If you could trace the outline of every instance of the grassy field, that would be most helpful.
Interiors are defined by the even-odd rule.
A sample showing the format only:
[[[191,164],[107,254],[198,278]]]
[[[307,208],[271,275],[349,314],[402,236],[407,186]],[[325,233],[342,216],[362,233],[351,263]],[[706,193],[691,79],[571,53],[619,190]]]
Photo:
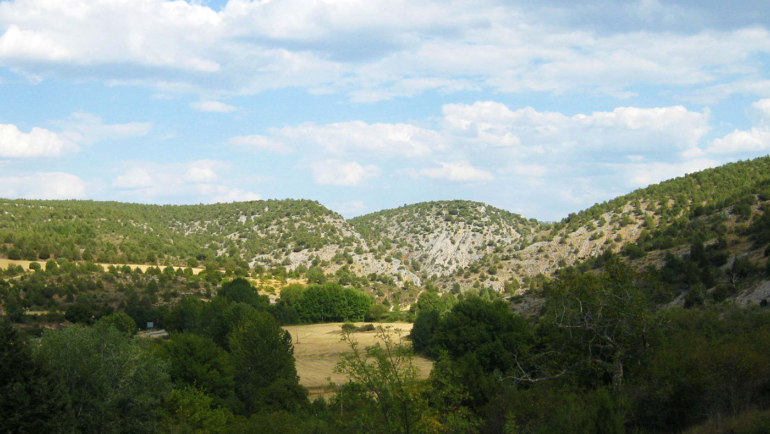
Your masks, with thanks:
[[[22,266],[25,271],[29,270],[29,264],[32,262],[37,262],[44,267],[47,261],[42,260],[38,261],[12,260],[0,258],[0,268],[5,269],[7,268],[9,264],[18,265]],[[118,267],[123,267],[121,266],[128,265],[132,269],[140,268],[144,273],[152,265],[138,264],[115,264],[97,263],[106,269],[111,265]],[[197,275],[204,269],[202,268],[192,268],[193,274]],[[186,268],[184,267],[173,267],[175,270],[179,268]],[[161,269],[167,268],[164,266],[160,266]]]
[[[301,384],[309,389],[311,397],[316,395],[328,393],[328,376],[334,383],[343,384],[347,379],[342,375],[333,373],[334,368],[341,354],[350,351],[349,345],[341,341],[341,323],[285,326],[293,337],[296,365]],[[375,344],[377,340],[374,332],[358,332],[353,335],[362,348]],[[418,356],[414,360],[415,365],[419,368],[421,377],[427,378],[432,368],[432,361]],[[383,326],[401,330],[404,337],[410,332],[412,327],[412,323],[388,323]]]

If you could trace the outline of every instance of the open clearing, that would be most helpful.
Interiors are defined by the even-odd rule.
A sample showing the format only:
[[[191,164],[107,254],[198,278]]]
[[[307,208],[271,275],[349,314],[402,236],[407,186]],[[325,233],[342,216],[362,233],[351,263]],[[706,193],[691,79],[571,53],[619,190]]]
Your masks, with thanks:
[[[349,345],[341,341],[341,323],[320,324],[291,326],[283,327],[291,333],[294,344],[294,352],[298,374],[302,385],[309,389],[311,396],[327,393],[328,377],[335,383],[340,384],[346,382],[346,376],[332,373],[341,354],[350,351]],[[377,341],[374,330],[370,332],[354,332],[354,337],[362,349],[367,346],[374,345]],[[414,365],[419,368],[421,377],[427,378],[432,368],[432,361],[415,355]],[[410,333],[413,323],[383,323],[383,327],[389,327],[393,330],[401,329],[403,338]],[[365,323],[355,323],[359,326]]]

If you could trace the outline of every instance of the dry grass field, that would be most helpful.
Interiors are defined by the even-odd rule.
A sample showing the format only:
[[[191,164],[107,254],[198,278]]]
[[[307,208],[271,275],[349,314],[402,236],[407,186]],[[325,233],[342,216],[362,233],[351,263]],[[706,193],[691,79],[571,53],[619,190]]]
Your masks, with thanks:
[[[0,258],[0,268],[7,269],[9,264],[18,265],[22,266],[26,272],[29,270],[29,264],[33,261],[17,260],[12,260]],[[115,264],[97,263],[106,269],[111,265],[113,265],[117,267],[121,267],[127,265],[132,269],[138,268],[145,272],[152,265],[138,264]],[[193,268],[193,274],[197,275],[204,269],[202,268]],[[45,263],[48,262],[44,260],[35,261],[33,262],[38,262],[41,266],[45,267]],[[173,267],[175,270],[179,268],[185,268],[183,267]],[[165,268],[165,266],[160,266],[161,270]]]
[[[341,384],[346,381],[345,375],[332,373],[341,354],[350,351],[349,345],[341,341],[341,323],[332,323],[328,324],[321,324],[290,326],[283,327],[293,336],[296,365],[301,384],[309,389],[311,397],[321,394],[327,394],[328,376],[335,383]],[[367,346],[374,345],[377,341],[375,332],[354,332],[354,337],[362,349]],[[416,356],[413,363],[419,368],[421,377],[427,378],[432,368],[432,361]],[[412,323],[385,323],[383,327],[391,327],[391,330],[400,329],[404,338],[412,329]],[[356,323],[357,327],[364,323]]]

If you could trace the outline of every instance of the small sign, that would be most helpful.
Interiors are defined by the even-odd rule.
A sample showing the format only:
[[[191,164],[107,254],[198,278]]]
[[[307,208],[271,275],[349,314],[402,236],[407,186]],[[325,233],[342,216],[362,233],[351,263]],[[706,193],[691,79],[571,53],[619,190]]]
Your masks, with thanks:
[[[147,329],[152,329],[154,327],[154,323],[152,322],[147,322]]]

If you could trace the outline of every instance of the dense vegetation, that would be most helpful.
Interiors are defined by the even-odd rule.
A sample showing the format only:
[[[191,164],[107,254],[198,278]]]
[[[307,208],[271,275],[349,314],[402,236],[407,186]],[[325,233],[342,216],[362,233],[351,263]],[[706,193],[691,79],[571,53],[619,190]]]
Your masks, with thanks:
[[[216,262],[221,266],[228,261],[242,263],[261,255],[268,257],[307,249],[313,251],[330,244],[353,245],[353,241],[345,231],[341,217],[313,201],[275,200],[210,205],[160,206],[111,202],[71,201],[1,200],[0,205],[0,244],[9,259],[46,260],[53,257],[109,263],[127,263],[196,266],[200,263]]]

